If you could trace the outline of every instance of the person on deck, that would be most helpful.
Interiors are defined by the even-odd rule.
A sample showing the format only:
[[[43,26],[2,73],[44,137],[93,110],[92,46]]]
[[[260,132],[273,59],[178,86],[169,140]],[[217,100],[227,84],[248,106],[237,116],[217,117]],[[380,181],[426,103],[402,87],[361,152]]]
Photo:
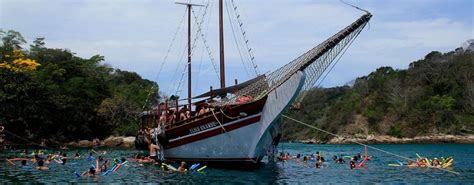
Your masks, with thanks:
[[[162,111],[162,112],[159,119],[159,124],[161,125],[165,125],[167,123],[168,115],[167,111]]]
[[[169,110],[168,112],[167,123],[170,124],[174,123],[176,120],[176,115],[175,115],[173,110]]]
[[[210,110],[208,110],[206,105],[203,105],[200,109],[198,113],[198,115],[202,115],[208,112]]]
[[[184,107],[180,110],[180,113],[179,120],[184,120],[189,119],[189,115],[187,114],[188,110],[186,106]]]

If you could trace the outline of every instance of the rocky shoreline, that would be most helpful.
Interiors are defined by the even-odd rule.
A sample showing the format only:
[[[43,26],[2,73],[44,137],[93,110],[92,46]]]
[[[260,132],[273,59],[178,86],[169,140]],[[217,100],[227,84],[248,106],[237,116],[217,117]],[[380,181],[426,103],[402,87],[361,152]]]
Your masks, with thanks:
[[[328,141],[323,141],[313,138],[309,139],[297,140],[291,141],[294,142],[309,144],[354,144],[355,142],[367,144],[406,144],[429,143],[455,143],[470,144],[474,144],[474,135],[463,136],[461,135],[447,135],[425,136],[419,136],[411,138],[398,138],[390,136],[384,135],[369,135],[365,136],[360,136],[351,138],[347,137],[343,138],[333,138]],[[111,136],[100,142],[100,147],[135,148],[135,137]],[[67,143],[67,147],[88,148],[93,147],[93,142],[88,140],[79,140],[81,141]]]
[[[354,144],[355,142],[367,144],[405,144],[428,143],[455,143],[470,144],[474,144],[474,135],[462,136],[464,135],[446,135],[424,136],[418,136],[411,138],[398,138],[390,136],[382,135],[367,135],[366,137],[346,138],[333,138],[328,141],[322,141],[314,138],[310,139],[298,140],[294,141],[307,144]]]
[[[135,146],[135,137],[131,136],[130,137],[118,136],[111,136],[102,141],[100,141],[100,147],[110,147],[129,148],[134,148]],[[93,141],[85,140],[79,140],[81,141],[67,143],[67,146],[70,147],[85,148],[89,148],[93,147]]]

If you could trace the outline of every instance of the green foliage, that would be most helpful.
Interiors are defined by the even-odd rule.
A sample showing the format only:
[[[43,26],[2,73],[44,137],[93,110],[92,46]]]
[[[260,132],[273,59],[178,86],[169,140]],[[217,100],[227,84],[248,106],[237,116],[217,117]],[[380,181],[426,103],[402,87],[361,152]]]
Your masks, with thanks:
[[[64,141],[76,139],[91,139],[95,137],[105,137],[111,134],[130,135],[136,132],[137,116],[142,110],[146,99],[150,97],[152,101],[144,107],[147,108],[159,98],[158,91],[158,85],[154,82],[143,79],[136,73],[114,69],[102,63],[104,60],[104,56],[96,55],[88,58],[80,58],[68,50],[46,48],[44,38],[38,38],[30,46],[30,50],[21,50],[27,57],[35,60],[42,65],[37,70],[23,73],[15,73],[0,67],[0,121],[11,131],[21,136],[33,139],[50,139],[54,141]],[[0,31],[3,44],[0,50],[2,56],[6,53],[10,53],[15,49],[20,49],[26,43],[20,33],[13,31]]]
[[[326,89],[320,88],[312,89],[301,103],[301,110],[289,111],[289,116],[294,117],[329,131],[345,135],[355,135],[360,130],[366,130],[367,133],[389,135],[396,137],[412,137],[420,135],[441,134],[457,134],[474,133],[474,70],[474,52],[457,53],[453,52],[443,53],[435,51],[426,55],[424,59],[412,62],[407,70],[395,70],[390,67],[381,67],[368,75],[358,78],[352,88],[346,86]],[[284,126],[283,132],[284,139],[295,139],[318,138],[324,141],[332,138],[319,132],[314,133],[310,132],[304,127],[283,118]]]

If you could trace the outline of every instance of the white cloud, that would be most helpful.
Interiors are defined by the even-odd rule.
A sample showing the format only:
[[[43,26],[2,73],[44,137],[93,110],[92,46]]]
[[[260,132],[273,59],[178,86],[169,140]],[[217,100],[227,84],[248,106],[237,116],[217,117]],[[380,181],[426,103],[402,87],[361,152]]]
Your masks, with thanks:
[[[68,48],[82,57],[89,57],[95,54],[102,54],[112,66],[127,70],[136,71],[144,77],[154,80],[175,31],[185,11],[183,6],[176,5],[171,1],[141,0],[49,0],[0,0],[0,28],[18,30],[31,41],[36,37],[46,37],[47,47]],[[324,86],[341,85],[359,76],[365,75],[379,66],[393,66],[397,68],[404,68],[412,61],[421,58],[431,50],[447,51],[459,47],[462,42],[473,37],[472,18],[467,22],[458,16],[463,11],[439,10],[441,6],[464,2],[428,1],[423,0],[386,1],[382,2],[366,0],[354,2],[373,12],[374,16],[369,29],[364,30],[324,82]],[[337,1],[283,0],[267,1],[237,0],[246,31],[257,60],[260,71],[267,72],[278,68],[329,37],[358,18],[362,13]],[[183,30],[178,37],[158,81],[166,92],[172,76],[180,76],[182,69],[175,66],[184,63],[183,54],[185,43],[185,31]],[[241,66],[240,57],[236,50],[230,27],[226,27],[226,37],[227,83],[232,84],[234,78],[244,81],[248,76]],[[202,53],[202,41],[198,41],[198,45],[193,60],[193,70],[197,70],[202,57],[201,71],[199,81],[216,85],[215,73],[208,59],[206,52]],[[214,59],[218,60],[217,23],[217,4],[207,13],[213,16],[208,29],[208,42],[213,52]],[[208,85],[197,87],[199,91],[208,90]],[[225,10],[224,10],[226,25],[229,21]]]

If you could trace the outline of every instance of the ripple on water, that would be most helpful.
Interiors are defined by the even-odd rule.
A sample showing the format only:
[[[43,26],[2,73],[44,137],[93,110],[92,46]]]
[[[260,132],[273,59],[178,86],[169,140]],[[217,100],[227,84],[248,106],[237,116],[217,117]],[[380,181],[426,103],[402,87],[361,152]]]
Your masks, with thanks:
[[[127,183],[175,183],[192,182],[200,184],[245,183],[262,183],[267,184],[280,183],[284,184],[303,183],[311,184],[318,183],[352,183],[356,182],[373,183],[422,183],[426,182],[437,183],[465,183],[470,184],[474,183],[474,149],[474,145],[448,144],[414,145],[374,145],[378,147],[408,157],[415,158],[415,152],[428,157],[454,156],[455,160],[452,170],[460,172],[461,176],[434,169],[398,167],[388,167],[387,163],[394,163],[398,158],[369,149],[369,155],[373,156],[367,169],[350,170],[348,164],[335,164],[330,161],[328,166],[317,170],[314,166],[314,162],[310,162],[308,168],[303,167],[303,162],[297,164],[294,160],[283,163],[267,164],[256,170],[246,171],[207,168],[204,173],[188,174],[162,173],[158,167],[151,165],[140,166],[131,162],[119,169],[117,173],[113,173],[107,176],[85,177],[78,178],[72,173],[86,171],[94,163],[85,159],[72,161],[66,165],[54,164],[49,165],[50,171],[39,171],[32,167],[22,168],[8,166],[4,161],[0,162],[0,183],[15,182],[50,183],[57,182],[72,183],[110,183],[114,182]],[[328,161],[332,155],[354,155],[359,152],[363,153],[363,147],[355,145],[318,145],[290,144],[284,143],[279,149],[294,155],[298,153],[306,156],[319,150]],[[115,158],[128,157],[140,151],[132,150],[108,149],[108,153],[105,157],[109,159]],[[10,155],[18,154],[20,150],[0,152],[0,157],[4,158]],[[67,155],[72,157],[76,150],[69,150]],[[87,157],[88,151],[81,149],[80,153]]]

